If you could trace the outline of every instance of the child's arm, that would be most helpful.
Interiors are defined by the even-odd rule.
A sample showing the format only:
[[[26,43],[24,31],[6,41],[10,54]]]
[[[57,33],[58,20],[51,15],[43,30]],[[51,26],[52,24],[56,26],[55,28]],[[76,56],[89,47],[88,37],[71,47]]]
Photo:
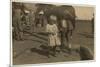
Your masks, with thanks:
[[[59,31],[57,25],[55,23],[55,27],[53,28],[55,28],[55,32],[58,33]]]
[[[53,34],[50,30],[48,23],[46,26],[46,33],[49,34]]]

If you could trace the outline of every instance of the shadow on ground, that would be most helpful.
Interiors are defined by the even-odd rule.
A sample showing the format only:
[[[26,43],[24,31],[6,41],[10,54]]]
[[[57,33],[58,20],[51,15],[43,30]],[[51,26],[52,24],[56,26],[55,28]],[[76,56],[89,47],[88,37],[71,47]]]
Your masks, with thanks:
[[[29,49],[32,51],[30,52],[34,52],[41,55],[45,56],[49,58],[49,51],[47,46],[43,46],[44,49],[40,48],[33,48]],[[41,47],[41,46],[40,45],[40,47]]]
[[[87,38],[94,38],[94,34],[92,34],[84,32],[85,33],[78,33],[78,34]]]

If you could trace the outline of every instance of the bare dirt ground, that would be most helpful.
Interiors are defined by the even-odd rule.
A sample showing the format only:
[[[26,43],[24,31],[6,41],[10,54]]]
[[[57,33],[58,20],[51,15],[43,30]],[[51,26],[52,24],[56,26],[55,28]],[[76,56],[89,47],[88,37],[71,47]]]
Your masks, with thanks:
[[[14,65],[27,64],[31,64],[44,63],[59,62],[63,62],[67,61],[65,62],[74,61],[80,61],[80,56],[77,52],[73,51],[72,50],[72,54],[66,53],[68,52],[63,52],[57,53],[57,56],[56,57],[50,56],[48,59],[46,52],[45,54],[45,50],[46,48],[43,49],[39,46],[43,45],[47,45],[47,35],[32,33],[34,34],[25,34],[24,37],[24,41],[18,41],[14,40],[13,45],[13,63]],[[90,49],[91,49],[94,54],[94,39],[92,34],[91,33],[91,23],[89,22],[84,21],[80,21],[76,23],[76,28],[73,34],[72,44],[72,48],[75,48],[80,45],[84,45]]]

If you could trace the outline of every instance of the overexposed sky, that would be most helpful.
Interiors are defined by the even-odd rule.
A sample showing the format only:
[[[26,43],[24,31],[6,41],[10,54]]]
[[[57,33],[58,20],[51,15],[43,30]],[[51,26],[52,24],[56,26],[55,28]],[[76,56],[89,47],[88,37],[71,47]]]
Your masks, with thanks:
[[[81,19],[85,20],[83,19],[90,20],[93,16],[94,13],[95,15],[95,11],[94,7],[90,7],[86,6],[88,7],[84,6],[86,7],[80,6],[76,6],[73,8],[75,8],[77,19]]]

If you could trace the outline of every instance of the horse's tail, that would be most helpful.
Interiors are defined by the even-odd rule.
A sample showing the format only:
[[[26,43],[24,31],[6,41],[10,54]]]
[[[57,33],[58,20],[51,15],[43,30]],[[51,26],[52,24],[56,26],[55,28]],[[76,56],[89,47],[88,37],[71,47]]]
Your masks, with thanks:
[[[73,29],[74,31],[76,27],[76,23],[75,18],[72,20]]]

